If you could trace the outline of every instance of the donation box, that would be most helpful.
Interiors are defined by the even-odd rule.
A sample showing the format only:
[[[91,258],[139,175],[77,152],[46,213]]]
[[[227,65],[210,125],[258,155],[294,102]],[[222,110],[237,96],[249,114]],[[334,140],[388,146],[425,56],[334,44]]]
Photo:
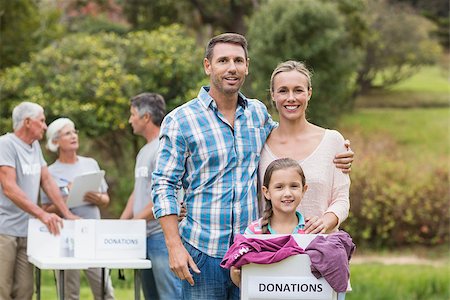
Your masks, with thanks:
[[[279,262],[271,264],[250,264],[242,266],[241,273],[241,300],[284,299],[315,300],[317,299],[332,300],[337,300],[337,294],[323,277],[318,279],[311,273],[310,267],[311,263],[308,254],[299,254],[287,258]],[[313,234],[298,234],[293,235],[299,246],[305,249],[307,246],[317,235]],[[245,235],[249,238],[254,238],[267,239],[276,237],[281,235]]]
[[[146,225],[145,220],[96,220],[90,219],[68,220],[63,221],[64,225],[58,236],[51,235],[46,226],[37,219],[30,219],[28,226],[28,242],[27,253],[29,256],[58,258],[59,257],[71,257],[83,259],[146,259]]]

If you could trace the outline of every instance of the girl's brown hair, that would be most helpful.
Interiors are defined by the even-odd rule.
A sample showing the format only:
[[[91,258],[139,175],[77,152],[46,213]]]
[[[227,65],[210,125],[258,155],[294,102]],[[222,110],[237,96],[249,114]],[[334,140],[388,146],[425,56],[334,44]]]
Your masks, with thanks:
[[[265,172],[263,182],[263,186],[268,189],[273,172],[286,169],[292,168],[297,171],[301,178],[303,187],[305,187],[305,183],[306,183],[304,174],[303,170],[297,161],[290,158],[281,158],[274,161],[270,163]],[[261,221],[261,229],[264,234],[268,232],[268,227],[269,221],[273,214],[272,202],[264,196],[265,202],[265,209],[263,213],[263,217]]]

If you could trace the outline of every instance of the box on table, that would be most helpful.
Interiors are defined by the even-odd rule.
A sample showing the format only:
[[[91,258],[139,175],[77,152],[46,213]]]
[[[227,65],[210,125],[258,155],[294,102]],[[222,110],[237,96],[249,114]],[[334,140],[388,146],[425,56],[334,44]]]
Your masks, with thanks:
[[[75,241],[74,256],[78,258],[107,259],[122,258],[120,259],[137,258],[146,259],[146,225],[145,220],[77,220],[75,223],[74,233]]]
[[[248,300],[273,299],[291,299],[314,300],[318,299],[329,300],[333,300],[337,299],[337,294],[323,277],[318,279],[311,273],[310,267],[311,263],[308,254],[299,254],[287,258],[277,263],[264,265],[260,264],[250,264],[242,266],[241,272],[241,300]],[[293,235],[299,246],[305,249],[307,246],[317,235],[313,234],[298,234]],[[266,239],[276,237],[280,235],[249,235],[248,238],[257,238]]]
[[[57,258],[60,257],[69,257],[73,256],[73,246],[74,240],[73,241],[75,221],[67,220],[63,220],[63,228],[60,229],[60,234],[56,236],[50,233],[45,225],[40,220],[31,218],[30,217],[28,225],[27,252],[28,256]]]
[[[64,225],[59,236],[55,236],[49,233],[45,225],[36,219],[30,219],[28,230],[28,245],[27,254],[37,257],[72,257],[86,259],[142,259],[146,258],[146,225],[145,220],[104,220],[82,219],[70,221],[66,220],[63,221]]]

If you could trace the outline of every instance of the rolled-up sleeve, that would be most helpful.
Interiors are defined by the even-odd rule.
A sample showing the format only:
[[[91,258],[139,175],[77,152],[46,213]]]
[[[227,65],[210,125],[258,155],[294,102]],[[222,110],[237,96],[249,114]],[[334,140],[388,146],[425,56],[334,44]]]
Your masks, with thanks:
[[[181,185],[181,180],[185,171],[186,156],[188,152],[186,143],[179,125],[175,118],[169,114],[164,120],[161,126],[160,135],[160,142],[156,162],[156,166],[152,176],[152,196],[154,204],[154,214],[157,219],[167,215],[178,214],[178,208],[177,193]]]

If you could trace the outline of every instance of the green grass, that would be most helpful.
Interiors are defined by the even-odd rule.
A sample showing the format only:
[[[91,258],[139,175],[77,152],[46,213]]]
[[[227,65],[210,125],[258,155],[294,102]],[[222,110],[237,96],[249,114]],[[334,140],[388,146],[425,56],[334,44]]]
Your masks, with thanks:
[[[387,89],[378,89],[371,91],[367,94],[358,97],[355,103],[356,107],[395,107],[400,108],[423,107],[448,107],[450,104],[450,93],[449,69],[435,64],[435,66],[424,67],[413,76]]]
[[[359,264],[351,265],[351,280],[353,291],[347,295],[346,299],[351,300],[419,300],[423,299],[432,300],[438,300],[450,299],[450,269],[448,264],[440,267],[436,267],[419,265],[385,265],[372,263],[370,264]],[[112,271],[112,278],[115,291],[116,300],[129,299],[133,299],[134,295],[132,280],[132,271],[126,270],[126,281],[121,281],[117,280],[117,271]],[[54,284],[53,273],[50,271],[42,271],[42,277],[41,299],[56,299],[56,289]],[[80,299],[89,300],[93,299],[86,281],[82,280]]]
[[[118,280],[118,270],[111,270],[111,277],[114,289],[115,300],[122,300],[134,299],[134,283],[133,278],[134,278],[132,270],[125,270],[125,274],[126,280]],[[41,270],[41,299],[50,300],[57,299],[56,286],[53,271],[49,270]],[[80,299],[87,300],[94,300],[89,286],[87,281],[84,275],[82,275],[81,280]],[[141,290],[141,299],[144,299],[143,295]],[[34,296],[33,299],[37,299]]]
[[[450,107],[450,97],[448,93],[432,92],[421,92],[399,91],[378,90],[374,90],[366,94],[358,97],[355,102],[355,107],[358,108],[419,108],[442,107]]]
[[[353,291],[347,295],[346,299],[351,300],[418,300],[424,299],[431,300],[446,300],[450,299],[450,265],[446,265],[439,267],[416,265],[393,265],[371,264],[359,264],[355,265],[351,265],[351,282]]]
[[[437,93],[449,93],[449,72],[448,68],[444,68],[437,65],[420,68],[422,69],[414,75],[406,80],[399,83],[392,87],[390,90],[395,91],[426,92]]]
[[[410,109],[373,109],[357,109],[351,115],[347,115],[343,117],[337,127],[344,135],[352,141],[352,145],[364,144],[366,147],[375,149],[379,147],[380,154],[389,154],[389,151],[395,151],[403,154],[403,159],[421,161],[424,159],[435,161],[441,157],[448,157],[450,150],[449,136],[450,114],[450,108]],[[382,144],[387,145],[383,148]]]

